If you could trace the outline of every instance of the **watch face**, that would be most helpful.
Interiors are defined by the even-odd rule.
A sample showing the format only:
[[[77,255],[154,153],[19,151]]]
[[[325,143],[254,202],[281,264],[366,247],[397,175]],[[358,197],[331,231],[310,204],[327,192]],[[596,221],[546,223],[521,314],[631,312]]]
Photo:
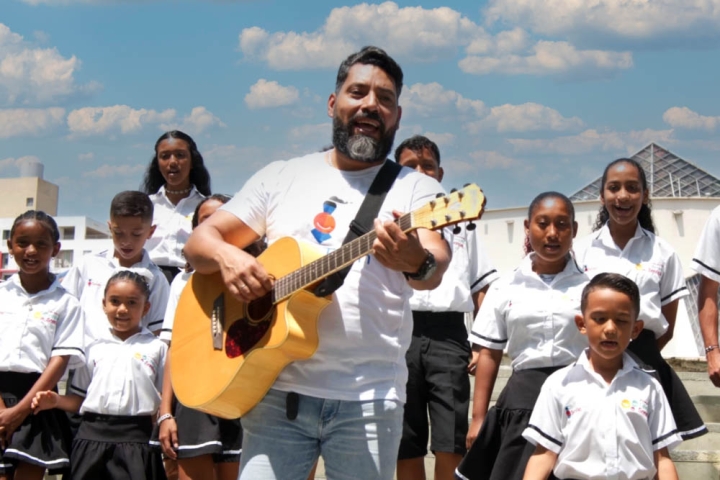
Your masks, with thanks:
[[[422,281],[426,280],[431,277],[437,268],[437,263],[436,263],[434,255],[430,252],[426,250],[427,256],[425,260],[418,270],[415,274],[408,276],[412,279],[418,281]]]

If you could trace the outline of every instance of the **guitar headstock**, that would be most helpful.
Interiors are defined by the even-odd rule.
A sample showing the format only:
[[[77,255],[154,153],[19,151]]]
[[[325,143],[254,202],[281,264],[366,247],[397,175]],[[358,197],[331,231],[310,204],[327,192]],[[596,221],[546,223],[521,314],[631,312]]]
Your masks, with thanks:
[[[451,191],[448,195],[442,196],[433,200],[424,206],[412,212],[412,228],[427,228],[433,230],[442,228],[446,226],[481,218],[486,203],[486,199],[481,189],[476,184],[467,184],[463,189]]]

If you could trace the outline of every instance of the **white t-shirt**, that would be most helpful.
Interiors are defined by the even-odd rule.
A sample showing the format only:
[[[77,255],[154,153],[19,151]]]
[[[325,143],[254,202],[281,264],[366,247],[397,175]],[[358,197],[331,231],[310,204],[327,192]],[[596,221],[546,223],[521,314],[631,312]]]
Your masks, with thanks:
[[[411,338],[412,320],[408,300],[412,291],[402,273],[386,269],[371,256],[365,256],[353,264],[342,286],[335,292],[332,303],[322,311],[319,321],[319,347],[311,359],[291,363],[280,375],[272,388],[324,398],[344,400],[363,400],[383,399],[404,401],[407,376],[405,354]],[[291,237],[317,247],[324,252],[331,252],[340,246],[380,166],[358,171],[342,171],[328,165],[322,152],[287,161],[272,163],[253,176],[233,199],[221,208],[235,215],[259,235],[267,237],[269,247],[281,237]],[[427,203],[443,190],[438,181],[406,168],[401,171],[380,209],[379,219],[392,220],[392,211],[409,212]]]
[[[53,356],[71,356],[70,365],[81,364],[84,360],[83,314],[79,304],[75,298],[71,295],[55,280],[48,289],[32,294],[28,293],[21,284],[19,275],[15,274],[0,284],[0,371],[24,373],[42,373]]]
[[[120,266],[112,249],[95,254],[87,254],[69,270],[62,282],[67,291],[79,299],[86,319],[85,324],[87,334],[92,339],[109,336],[110,325],[104,312],[102,302],[106,285],[111,276],[125,268]],[[147,252],[143,251],[142,260],[128,269],[145,269],[153,276],[149,283],[151,308],[142,320],[142,325],[153,331],[157,330],[161,327],[169,293],[169,286],[166,278],[160,269],[150,260]]]
[[[712,212],[710,217],[705,225],[699,240],[694,257],[692,260],[691,267],[695,271],[716,282],[720,282],[720,206],[717,206]]]
[[[168,199],[165,193],[165,186],[162,186],[156,194],[151,194],[150,198],[154,205],[153,224],[157,226],[154,234],[146,243],[145,247],[154,263],[164,266],[184,267],[186,263],[182,251],[192,231],[192,217],[197,206],[205,197],[193,186],[188,197],[181,199],[176,206]]]
[[[504,275],[491,285],[474,322],[469,338],[470,342],[495,350],[506,349],[514,370],[568,365],[573,362],[587,345],[587,340],[576,327],[575,316],[579,314],[582,291],[589,280],[572,259],[568,261],[563,271],[557,274],[549,284],[531,269],[533,253],[529,253],[516,270]]]
[[[164,341],[169,342],[171,341],[173,325],[178,302],[183,290],[190,279],[193,272],[183,272],[175,277],[170,286],[170,291],[161,331],[159,338]]]
[[[600,229],[573,244],[577,262],[591,278],[600,273],[605,272],[617,273],[625,276],[637,283],[641,296],[641,310],[639,319],[644,321],[644,328],[653,331],[658,338],[667,331],[668,323],[662,314],[661,307],[689,294],[685,282],[679,257],[667,242],[638,225],[635,234],[622,250],[615,244],[607,224]]]
[[[493,266],[475,230],[469,231],[465,228],[465,224],[461,224],[462,231],[456,235],[451,233],[451,229],[445,229],[444,237],[452,248],[452,259],[443,277],[441,284],[433,290],[415,291],[410,300],[412,310],[421,311],[444,312],[474,312],[474,305],[471,296],[500,277]]]
[[[124,341],[113,335],[93,341],[87,348],[87,361],[84,368],[77,369],[70,386],[70,392],[85,397],[79,413],[93,412],[98,414],[130,416],[155,414],[160,404],[161,397],[164,367],[168,346],[148,330],[144,328],[139,332]]]
[[[666,447],[671,449],[682,442],[662,387],[653,377],[639,368],[629,355],[623,353],[623,366],[609,385],[590,367],[587,355],[583,352],[575,363],[550,375],[543,385],[529,422],[523,436],[534,445],[539,444],[559,455],[553,472],[559,478],[573,478],[581,480],[603,478],[622,480],[644,480],[654,478],[656,472],[653,452]]]

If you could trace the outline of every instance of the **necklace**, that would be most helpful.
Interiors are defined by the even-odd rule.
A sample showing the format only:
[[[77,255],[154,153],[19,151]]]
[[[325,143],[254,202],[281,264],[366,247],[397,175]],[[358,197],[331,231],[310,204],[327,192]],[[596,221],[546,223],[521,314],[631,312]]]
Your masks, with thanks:
[[[166,188],[165,191],[166,194],[177,195],[183,195],[188,193],[192,190],[192,186],[191,186],[186,189],[180,190],[171,190]]]

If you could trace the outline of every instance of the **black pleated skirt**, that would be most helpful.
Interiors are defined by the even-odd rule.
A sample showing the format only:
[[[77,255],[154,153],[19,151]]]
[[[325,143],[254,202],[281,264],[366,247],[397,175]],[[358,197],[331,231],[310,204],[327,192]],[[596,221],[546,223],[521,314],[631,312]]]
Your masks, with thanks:
[[[643,330],[638,337],[629,344],[628,350],[635,358],[656,371],[656,377],[660,382],[670,405],[678,431],[684,440],[694,438],[708,433],[707,428],[694,405],[691,398],[679,377],[669,364],[663,358],[657,345],[655,334],[649,330]]]
[[[45,468],[54,472],[61,472],[69,467],[70,439],[70,429],[66,414],[59,410],[53,409],[40,412],[36,415],[30,414],[14,433],[9,444],[4,451],[0,451],[0,475],[10,472],[18,463],[22,462]],[[7,408],[14,406],[28,393],[40,376],[39,373],[0,372],[0,394]]]
[[[489,409],[477,438],[461,462],[456,471],[456,478],[460,480],[522,480],[528,460],[536,448],[521,435],[527,426],[542,385],[550,374],[562,367],[520,370],[513,372],[495,405]],[[551,473],[550,479],[556,479]]]
[[[148,416],[121,416],[101,415],[85,413],[72,446],[71,461],[71,479],[76,480],[165,480],[166,476],[163,465],[160,450],[149,444],[153,429],[152,417]]]

